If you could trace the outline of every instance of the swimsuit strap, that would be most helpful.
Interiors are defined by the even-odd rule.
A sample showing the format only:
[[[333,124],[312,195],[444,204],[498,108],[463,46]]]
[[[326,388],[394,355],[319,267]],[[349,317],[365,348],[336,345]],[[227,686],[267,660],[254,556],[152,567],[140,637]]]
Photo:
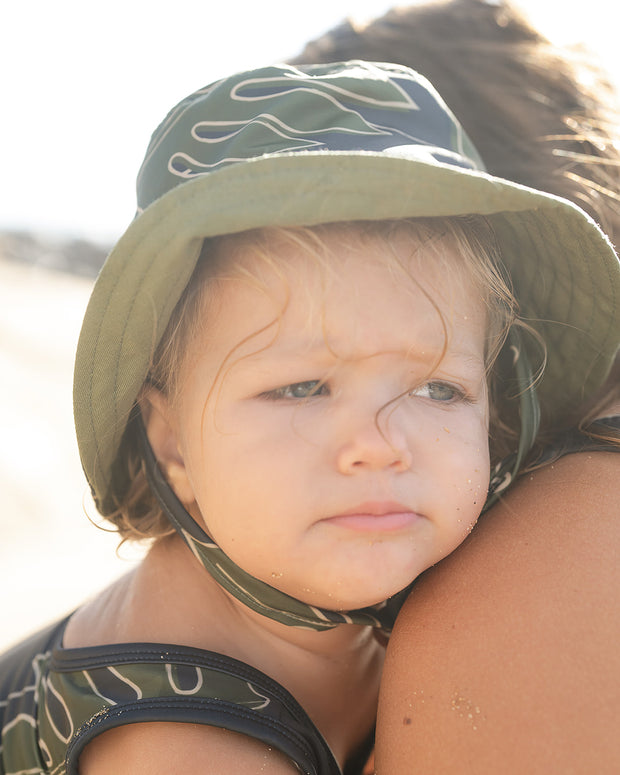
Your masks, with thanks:
[[[306,775],[341,775],[341,770],[326,742],[304,710],[287,690],[261,671],[228,656],[196,648],[156,643],[136,643],[65,649],[59,646],[65,626],[57,630],[59,642],[49,651],[31,656],[38,685],[37,735],[46,771],[78,775],[79,758],[86,745],[103,732],[130,723],[161,721],[201,724],[230,730],[257,739],[285,754]]]

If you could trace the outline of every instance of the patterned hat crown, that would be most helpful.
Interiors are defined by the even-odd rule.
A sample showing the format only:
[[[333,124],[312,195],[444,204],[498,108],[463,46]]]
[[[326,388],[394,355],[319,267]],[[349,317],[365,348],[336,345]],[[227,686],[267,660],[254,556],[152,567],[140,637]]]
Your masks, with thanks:
[[[335,78],[334,65],[307,66],[302,69],[288,65],[268,67],[222,80],[192,94],[173,109],[154,133],[138,177],[137,188],[139,212],[175,186],[225,167],[265,155],[317,151],[346,152],[357,151],[399,153],[472,170],[485,170],[482,161],[464,131],[430,83],[417,73],[400,66],[353,62]]]

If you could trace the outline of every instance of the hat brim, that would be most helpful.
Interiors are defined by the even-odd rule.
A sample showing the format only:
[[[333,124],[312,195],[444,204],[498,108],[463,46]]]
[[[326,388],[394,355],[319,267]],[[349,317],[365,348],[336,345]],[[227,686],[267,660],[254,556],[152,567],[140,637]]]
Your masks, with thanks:
[[[396,153],[330,152],[323,151],[265,156],[193,178],[169,191],[145,210],[130,225],[109,256],[97,280],[84,319],[76,356],[74,391],[75,422],[82,463],[101,512],[111,511],[112,471],[129,415],[148,371],[153,354],[175,306],[191,276],[205,238],[265,226],[295,226],[354,220],[371,220],[477,214],[487,216],[495,232],[503,260],[510,273],[522,315],[541,333],[547,345],[547,365],[538,390],[542,406],[558,422],[604,381],[617,349],[620,326],[620,267],[609,241],[585,213],[567,201],[480,173],[414,157],[405,158],[401,147]]]

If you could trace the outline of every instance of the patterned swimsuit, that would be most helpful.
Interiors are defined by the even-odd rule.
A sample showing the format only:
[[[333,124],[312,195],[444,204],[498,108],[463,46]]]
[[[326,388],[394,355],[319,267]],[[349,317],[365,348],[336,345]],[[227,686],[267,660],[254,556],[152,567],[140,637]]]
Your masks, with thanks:
[[[44,773],[77,775],[79,755],[85,746],[97,735],[122,723],[146,721],[171,721],[206,724],[225,728],[255,737],[287,754],[300,768],[301,772],[316,775],[339,775],[340,769],[326,743],[303,709],[285,689],[260,671],[227,656],[189,647],[143,643],[67,649],[60,646],[68,617],[3,655],[0,665],[0,718],[4,717],[0,773],[8,775]]]
[[[258,739],[286,754],[305,775],[341,775],[341,770],[322,735],[290,693],[264,673],[230,657],[200,649],[174,645],[138,643],[66,649],[61,644],[68,617],[22,642],[0,658],[0,726],[3,741],[0,750],[0,775],[78,775],[79,754],[94,737],[121,724],[154,721],[199,723],[229,729]],[[620,451],[616,446],[573,432],[552,451],[554,458],[574,452],[602,450]],[[360,773],[372,741],[345,768],[344,775]],[[620,429],[620,417],[606,419],[605,425]]]

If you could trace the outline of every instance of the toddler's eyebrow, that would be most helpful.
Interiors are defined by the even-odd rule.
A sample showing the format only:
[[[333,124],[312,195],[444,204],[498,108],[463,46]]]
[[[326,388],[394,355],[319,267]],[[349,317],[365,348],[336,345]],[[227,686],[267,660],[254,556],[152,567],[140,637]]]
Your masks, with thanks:
[[[484,354],[475,347],[453,349],[448,345],[447,349],[431,346],[423,350],[419,348],[407,347],[371,351],[351,352],[351,342],[332,342],[298,339],[252,353],[248,357],[252,360],[270,361],[274,363],[289,362],[305,362],[309,359],[330,364],[337,360],[348,362],[387,355],[401,356],[408,361],[426,366],[448,360],[452,363],[469,364],[476,367],[484,364]]]

